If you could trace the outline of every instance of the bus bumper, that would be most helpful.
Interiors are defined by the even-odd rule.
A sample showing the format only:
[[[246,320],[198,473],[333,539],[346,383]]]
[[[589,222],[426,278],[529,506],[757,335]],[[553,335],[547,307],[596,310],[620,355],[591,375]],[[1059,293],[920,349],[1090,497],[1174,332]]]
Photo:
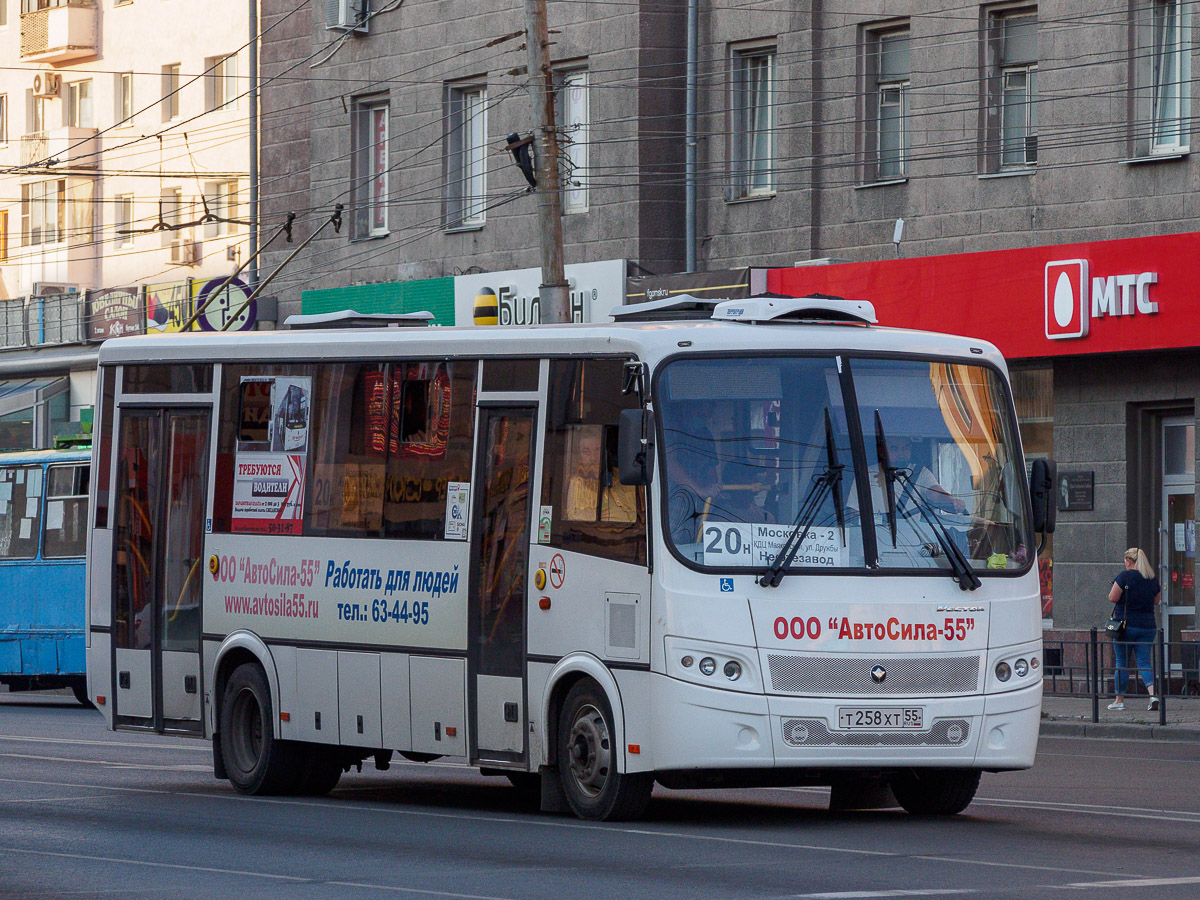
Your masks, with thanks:
[[[878,700],[787,697],[741,693],[695,685],[660,675],[653,675],[651,726],[654,769],[825,768],[951,767],[1016,770],[1032,766],[1036,750],[1041,703],[1041,685],[999,694],[906,701],[901,699]],[[851,732],[838,728],[839,708],[865,706],[922,707],[925,725],[921,732]]]

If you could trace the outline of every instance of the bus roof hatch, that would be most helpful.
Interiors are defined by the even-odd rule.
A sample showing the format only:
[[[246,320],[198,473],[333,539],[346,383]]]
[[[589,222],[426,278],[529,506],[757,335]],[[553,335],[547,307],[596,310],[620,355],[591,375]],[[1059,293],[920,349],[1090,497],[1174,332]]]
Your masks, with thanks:
[[[721,321],[758,322],[835,322],[868,325],[878,322],[874,308],[871,302],[816,295],[802,298],[775,298],[757,297],[740,300],[729,300],[718,303],[713,310],[712,319]]]
[[[673,296],[615,307],[608,314],[617,322],[655,322],[685,320],[710,319],[717,304],[724,301],[714,298],[699,298],[689,294],[680,294]]]

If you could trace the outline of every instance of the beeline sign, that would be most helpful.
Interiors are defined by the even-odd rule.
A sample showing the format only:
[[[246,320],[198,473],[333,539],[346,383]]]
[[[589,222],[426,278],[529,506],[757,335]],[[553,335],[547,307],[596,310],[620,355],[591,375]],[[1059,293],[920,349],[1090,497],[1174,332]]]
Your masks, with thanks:
[[[1158,282],[1158,272],[1150,272],[1092,277],[1089,282],[1089,262],[1085,258],[1048,262],[1044,269],[1045,335],[1052,340],[1083,338],[1088,335],[1090,319],[1120,316],[1133,316],[1135,312],[1148,315],[1158,313],[1158,303],[1150,300],[1149,287]]]

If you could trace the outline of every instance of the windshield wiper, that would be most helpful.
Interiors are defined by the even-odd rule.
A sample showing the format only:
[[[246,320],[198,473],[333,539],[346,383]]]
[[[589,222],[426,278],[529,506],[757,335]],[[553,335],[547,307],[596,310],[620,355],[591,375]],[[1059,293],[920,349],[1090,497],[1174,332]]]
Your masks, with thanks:
[[[813,482],[801,505],[790,532],[774,561],[758,579],[758,584],[765,587],[777,587],[811,529],[828,493],[832,490],[835,512],[843,543],[845,543],[845,514],[841,486],[843,465],[839,462],[829,410],[825,408],[825,424],[827,464],[824,470],[813,478]]]
[[[923,495],[911,475],[910,469],[891,466],[889,453],[878,410],[875,411],[877,450],[881,469],[884,474],[889,509],[888,513],[893,545],[896,546],[896,515],[895,482],[900,481],[903,487],[902,498],[909,500],[933,531],[950,565],[951,576],[963,591],[970,591],[979,588],[982,584],[969,560],[954,540],[953,536],[932,505]]]

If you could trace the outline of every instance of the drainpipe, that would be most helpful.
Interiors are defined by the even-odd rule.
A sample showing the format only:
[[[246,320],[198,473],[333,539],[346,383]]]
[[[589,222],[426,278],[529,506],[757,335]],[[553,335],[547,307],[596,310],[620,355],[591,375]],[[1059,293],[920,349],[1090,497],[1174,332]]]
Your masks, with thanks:
[[[258,226],[259,212],[259,118],[258,95],[258,51],[259,17],[258,0],[249,0],[249,111],[249,220],[251,224],[249,228],[248,255],[251,261],[248,273],[249,283],[252,288],[257,285],[259,274],[257,256],[259,244]]]
[[[695,272],[697,267],[697,202],[696,181],[697,159],[697,78],[698,56],[698,10],[699,0],[688,0],[687,17],[686,99],[685,104],[686,133],[685,144],[685,233],[686,273]]]

